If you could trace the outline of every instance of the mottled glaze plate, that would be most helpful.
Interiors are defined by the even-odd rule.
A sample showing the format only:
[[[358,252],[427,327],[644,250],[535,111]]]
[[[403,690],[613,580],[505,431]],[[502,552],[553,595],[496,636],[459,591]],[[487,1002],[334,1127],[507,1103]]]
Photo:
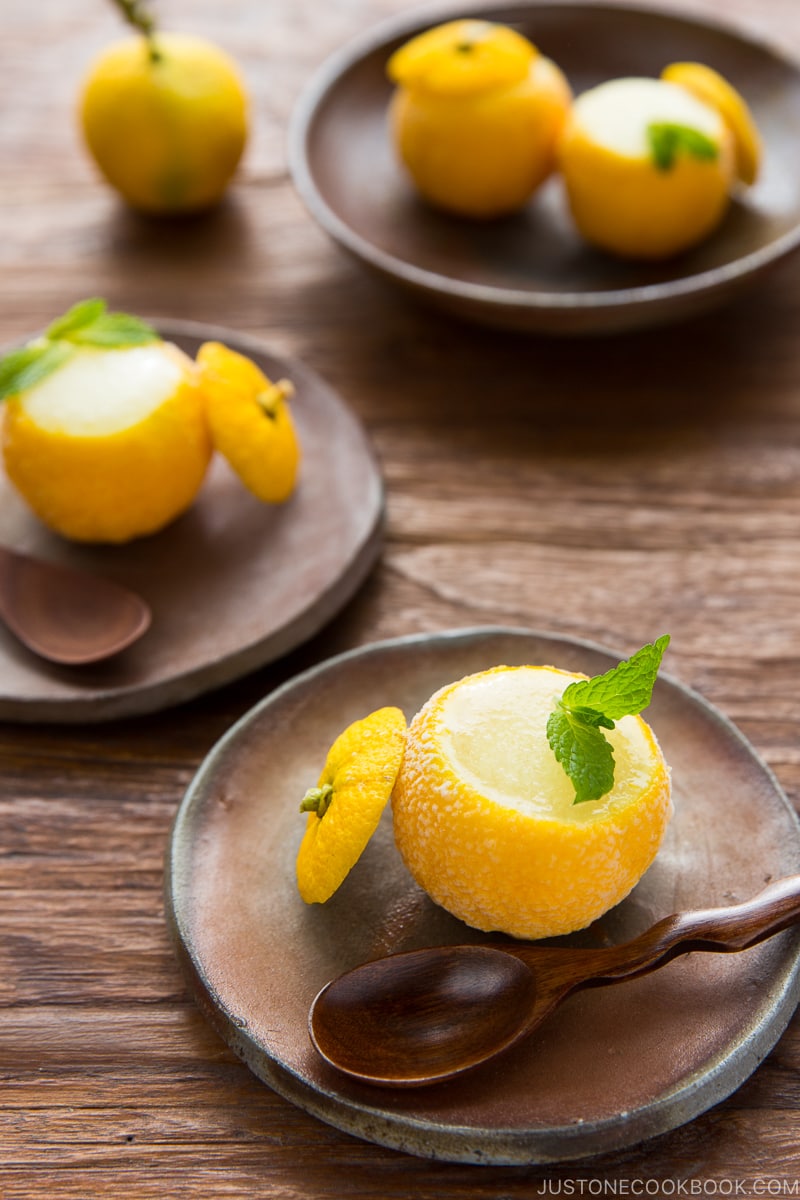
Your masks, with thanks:
[[[800,67],[757,36],[707,16],[625,4],[572,2],[516,4],[450,0],[445,4],[401,13],[358,38],[320,67],[296,106],[290,137],[290,158],[295,184],[310,213],[335,240],[367,267],[436,306],[483,323],[530,331],[570,334],[622,331],[691,316],[732,297],[800,244],[800,157],[796,150],[800,113]],[[749,101],[764,139],[764,170],[758,185],[735,200],[722,226],[699,247],[661,264],[627,262],[593,250],[581,240],[569,218],[559,179],[553,177],[518,215],[484,223],[457,219],[428,209],[418,198],[394,155],[386,123],[391,90],[384,67],[393,50],[413,35],[441,21],[467,16],[491,19],[517,27],[564,70],[576,95],[605,80],[628,75],[658,76],[666,63],[688,59],[706,63],[723,73]]]
[[[434,905],[408,876],[394,847],[389,811],[361,860],[328,905],[306,907],[297,893],[293,865],[305,822],[297,810],[301,796],[316,780],[329,745],[346,724],[385,704],[399,705],[410,717],[439,685],[497,664],[552,664],[593,674],[607,669],[620,656],[576,640],[519,630],[479,629],[410,637],[356,650],[314,668],[272,693],[240,721],[211,752],[184,797],[174,825],[167,858],[166,907],[179,958],[199,1005],[221,1036],[262,1080],[300,1107],[350,1134],[416,1154],[453,1161],[511,1164],[545,1163],[582,1157],[635,1144],[694,1118],[735,1090],[771,1049],[790,1019],[800,992],[800,935],[794,929],[740,955],[693,953],[644,978],[575,995],[521,1047],[464,1077],[426,1089],[396,1090],[357,1085],[323,1064],[306,1035],[308,1006],[324,982],[362,961],[396,951],[481,937]],[[665,676],[658,681],[649,715],[672,769],[676,813],[656,862],[627,900],[590,928],[566,941],[591,946],[620,943],[674,911],[732,903],[755,895],[768,881],[800,870],[800,836],[797,820],[773,776],[739,732],[699,696]]]
[[[281,656],[318,631],[356,592],[380,552],[385,497],[381,475],[364,430],[334,390],[301,362],[276,356],[261,341],[223,329],[192,323],[158,322],[160,333],[193,355],[202,342],[214,338],[253,358],[273,378],[289,377],[297,388],[292,406],[303,453],[297,489],[286,505],[264,505],[246,491],[221,456],[217,454],[192,509],[160,533],[122,546],[83,546],[63,540],[40,524],[13,489],[0,466],[0,542],[14,549],[108,577],[141,593],[153,612],[152,626],[142,640],[107,662],[84,667],[60,667],[39,659],[0,625],[0,720],[72,722],[98,721],[163,709],[226,683]]]

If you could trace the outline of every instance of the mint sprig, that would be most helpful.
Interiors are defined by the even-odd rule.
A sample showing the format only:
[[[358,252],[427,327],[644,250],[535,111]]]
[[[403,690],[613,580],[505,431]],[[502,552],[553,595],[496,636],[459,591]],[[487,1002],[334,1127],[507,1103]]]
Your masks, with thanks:
[[[719,156],[719,147],[711,138],[692,127],[664,122],[658,122],[647,125],[647,135],[654,164],[661,172],[672,169],[680,151],[700,160],[714,161]]]
[[[547,721],[547,737],[553,753],[570,778],[575,789],[574,804],[599,799],[613,788],[614,781],[614,751],[601,730],[614,728],[616,720],[627,715],[636,715],[649,705],[662,658],[670,639],[669,635],[663,635],[602,675],[568,684]]]
[[[145,322],[134,316],[122,313],[108,313],[105,300],[94,298],[76,304],[49,326],[43,336],[23,347],[9,352],[0,362],[0,402],[29,389],[57,370],[82,346],[107,349],[143,345],[159,340],[159,334]]]
[[[0,401],[9,395],[21,393],[31,388],[63,364],[72,352],[69,346],[59,342],[34,344],[12,351],[0,361]]]

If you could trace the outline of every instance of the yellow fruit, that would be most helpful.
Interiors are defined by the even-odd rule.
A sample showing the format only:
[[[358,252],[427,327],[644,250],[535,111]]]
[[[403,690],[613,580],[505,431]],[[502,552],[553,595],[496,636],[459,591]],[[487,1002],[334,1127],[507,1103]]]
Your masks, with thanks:
[[[662,72],[661,78],[684,88],[700,100],[718,111],[730,130],[734,140],[737,176],[743,184],[750,186],[757,180],[762,154],[761,139],[753,116],[745,100],[718,72],[703,64],[691,62],[681,62],[668,65]]]
[[[280,503],[289,497],[295,486],[299,461],[299,446],[288,403],[294,389],[286,379],[273,384],[250,359],[216,342],[208,342],[200,348],[197,358],[202,388],[206,396],[208,420],[214,445],[226,458],[247,488],[263,502]]]
[[[555,166],[555,149],[572,96],[562,72],[521,35],[504,26],[476,20],[462,20],[431,29],[397,50],[388,64],[389,77],[398,84],[390,108],[391,130],[398,152],[421,195],[431,204],[456,214],[476,218],[492,218],[520,209]]]
[[[718,112],[675,84],[659,80],[631,78],[611,81],[581,95],[573,106],[560,143],[559,158],[571,211],[582,236],[597,246],[624,257],[658,259],[672,256],[704,239],[718,226],[727,209],[735,170],[733,137]]]
[[[391,79],[404,87],[445,95],[470,95],[478,91],[508,86],[524,80],[537,51],[529,40],[509,27],[477,19],[461,19],[437,26],[415,37],[395,51],[386,68]]]
[[[336,740],[330,750],[317,787],[306,794],[301,810],[309,812],[306,830],[299,849],[296,867],[298,887],[303,900],[308,903],[324,903],[337,890],[359,858],[376,828],[392,790],[402,759],[405,742],[406,720],[398,708],[386,707],[349,726]]]
[[[654,735],[641,717],[622,717],[606,735],[615,752],[615,787],[599,800],[573,804],[574,788],[549,746],[546,731],[547,717],[566,686],[578,676],[548,667],[501,667],[462,679],[435,694],[413,720],[408,730],[406,751],[393,796],[395,841],[411,874],[435,901],[476,929],[501,931],[522,938],[540,938],[572,932],[589,924],[625,897],[654,859],[671,812],[669,773]]]
[[[85,82],[79,111],[86,142],[104,177],[133,207],[149,213],[164,214],[186,212],[210,207],[220,199],[239,162],[247,137],[247,97],[236,64],[217,47],[196,37],[166,33],[154,36],[155,60],[146,39],[136,35],[106,49],[91,67]]]
[[[174,346],[157,341],[147,345],[111,349],[77,348],[65,364],[29,390],[8,398],[3,416],[3,457],[8,477],[43,522],[65,537],[85,542],[124,542],[162,528],[190,505],[202,483],[211,454],[211,442],[194,364]]]

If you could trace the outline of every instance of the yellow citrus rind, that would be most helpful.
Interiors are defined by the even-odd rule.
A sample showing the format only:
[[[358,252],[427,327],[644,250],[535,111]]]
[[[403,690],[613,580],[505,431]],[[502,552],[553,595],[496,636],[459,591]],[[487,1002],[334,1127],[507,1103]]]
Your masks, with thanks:
[[[348,726],[332,745],[318,781],[318,789],[330,787],[332,791],[328,805],[321,818],[314,812],[309,812],[305,833],[299,848],[296,865],[297,882],[301,897],[307,903],[324,903],[334,894],[361,856],[377,826],[394,786],[405,748],[406,722],[403,712],[396,707],[385,707]]]
[[[68,432],[45,429],[26,412],[26,394],[10,397],[5,406],[2,434],[3,458],[7,476],[40,519],[53,530],[74,541],[122,543],[160,530],[191,505],[204,479],[212,451],[203,400],[191,361],[173,347],[163,346],[164,352],[180,357],[184,372],[177,389],[144,420],[117,432],[100,436],[73,436]],[[124,355],[125,349],[110,353]]]
[[[469,95],[495,88],[512,86],[525,78],[538,51],[528,39],[507,26],[476,19],[462,19],[434,27],[415,37],[395,51],[387,65],[387,72],[391,80],[405,88],[453,97]]]
[[[80,118],[85,140],[104,177],[131,206],[148,213],[165,214],[202,210],[218,202],[233,176],[244,149],[248,133],[248,99],[240,72],[232,59],[214,44],[189,35],[164,32],[156,35],[157,61],[151,59],[146,38],[128,38],[104,49],[88,71],[80,102]]]
[[[719,225],[728,208],[735,167],[733,137],[717,111],[693,98],[691,102],[704,122],[700,131],[718,147],[715,158],[701,158],[680,152],[668,170],[658,169],[645,136],[649,123],[672,119],[668,114],[675,103],[676,86],[665,81],[629,79],[609,82],[580,96],[567,117],[557,153],[571,213],[581,235],[593,245],[624,258],[658,260],[674,256],[701,242]],[[639,125],[640,146],[627,152],[616,147],[598,130],[589,126],[587,107],[598,100],[600,93],[632,85],[673,90],[667,97],[665,118],[654,112],[631,111],[632,122]]]
[[[610,737],[630,741],[636,773],[600,801],[547,811],[534,811],[525,803],[506,803],[489,787],[481,787],[463,766],[456,770],[448,746],[453,735],[451,697],[466,684],[508,671],[546,672],[557,677],[556,697],[577,676],[549,668],[500,668],[456,682],[434,695],[410,723],[402,767],[392,796],[395,842],[413,878],[437,903],[476,929],[501,931],[519,938],[543,938],[582,929],[624,898],[656,857],[671,811],[669,772],[652,731],[640,717],[623,717]],[[504,729],[500,723],[482,729],[479,736],[495,741],[502,761]],[[535,737],[545,739],[544,719]]]
[[[295,487],[300,457],[300,449],[288,402],[292,389],[285,381],[278,385],[271,383],[253,361],[216,341],[202,344],[197,356],[201,385],[206,397],[207,413],[213,444],[223,455],[249,491],[266,503],[281,503],[288,499]]]
[[[397,88],[390,105],[390,122],[394,144],[419,193],[433,206],[472,219],[490,219],[519,210],[555,168],[557,143],[571,102],[571,90],[562,72],[551,60],[537,55],[521,80],[511,85],[457,97],[408,88]]]
[[[661,78],[684,88],[697,98],[716,110],[725,122],[733,136],[737,178],[748,187],[757,181],[762,157],[762,142],[757,126],[749,106],[737,90],[718,72],[704,64],[692,62],[680,62],[668,65],[661,73]]]

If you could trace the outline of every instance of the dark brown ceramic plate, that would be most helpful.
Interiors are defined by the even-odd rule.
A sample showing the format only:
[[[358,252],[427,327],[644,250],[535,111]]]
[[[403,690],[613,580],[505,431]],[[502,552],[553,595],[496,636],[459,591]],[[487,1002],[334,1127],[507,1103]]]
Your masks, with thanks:
[[[800,156],[797,152],[797,131],[800,126],[800,68],[759,40],[711,20],[647,8],[578,2],[501,4],[465,2],[397,16],[338,53],[322,67],[296,106],[290,137],[291,164],[296,185],[311,214],[346,249],[371,268],[443,308],[483,322],[530,331],[582,333],[629,329],[689,316],[728,298],[800,244]],[[764,170],[760,183],[734,203],[722,227],[701,246],[667,263],[647,265],[621,261],[589,248],[572,228],[558,179],[550,180],[521,214],[484,225],[436,213],[419,201],[395,158],[387,130],[386,111],[391,91],[384,69],[390,53],[407,38],[441,20],[468,15],[486,17],[518,27],[564,69],[576,94],[606,79],[627,75],[657,75],[669,61],[696,59],[721,71],[750,102],[765,142]]]
[[[485,629],[406,638],[361,649],[322,664],[276,691],[242,719],[212,751],[189,789],[176,818],[167,859],[166,908],[181,962],[200,1006],[221,1035],[259,1077],[304,1109],[351,1134],[414,1153],[448,1160],[512,1164],[552,1162],[628,1146],[687,1121],[728,1095],[751,1073],[783,1032],[800,993],[800,931],[791,931],[741,955],[692,954],[638,981],[575,995],[522,1047],[460,1079],[423,1090],[391,1090],[358,1085],[325,1066],[309,1044],[306,1013],[324,982],[364,960],[402,950],[481,937],[434,905],[406,873],[392,842],[390,812],[345,884],[325,906],[305,906],[297,893],[293,866],[305,823],[297,808],[306,788],[315,783],[329,745],[346,724],[385,704],[401,705],[409,718],[439,685],[496,664],[550,663],[591,673],[606,670],[617,657],[584,642],[515,630]],[[584,945],[619,943],[675,910],[729,903],[758,893],[767,881],[800,869],[799,823],[772,775],[733,726],[694,693],[665,677],[658,681],[649,715],[673,771],[675,815],[655,865],[626,900],[588,930],[567,940]]]
[[[0,626],[0,720],[72,722],[96,721],[156,710],[191,698],[275,659],[318,631],[347,601],[363,581],[380,551],[383,510],[383,482],[363,429],[334,391],[302,363],[276,357],[259,341],[222,329],[188,323],[158,322],[161,333],[193,355],[202,341],[215,338],[255,359],[271,377],[289,377],[296,385],[293,409],[303,453],[299,482],[293,497],[283,506],[264,505],[249,494],[218,455],[192,509],[161,533],[120,547],[90,547],[68,542],[51,533],[37,521],[0,471],[0,543],[47,559],[102,574],[138,591],[152,608],[152,627],[141,640],[108,662],[82,667],[59,667],[36,657]]]

